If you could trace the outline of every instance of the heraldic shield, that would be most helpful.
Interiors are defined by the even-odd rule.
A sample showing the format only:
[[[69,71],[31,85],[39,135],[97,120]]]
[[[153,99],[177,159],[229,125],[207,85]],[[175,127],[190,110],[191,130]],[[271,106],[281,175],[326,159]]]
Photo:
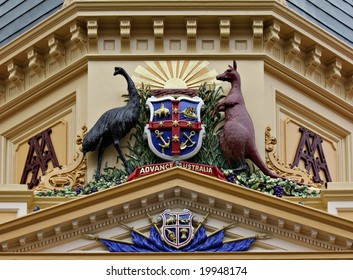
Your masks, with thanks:
[[[190,243],[193,238],[193,234],[194,228],[192,225],[193,213],[186,209],[179,211],[172,211],[168,209],[164,211],[161,215],[163,223],[161,229],[161,236],[164,241],[169,245],[173,247],[178,249]]]
[[[150,149],[160,158],[171,161],[178,160],[184,160],[192,157],[200,150],[205,129],[201,122],[201,108],[204,103],[202,99],[198,97],[194,97],[182,96],[175,99],[172,95],[159,98],[153,97],[148,98],[146,102],[150,110],[150,117],[149,122],[145,127],[145,131]]]

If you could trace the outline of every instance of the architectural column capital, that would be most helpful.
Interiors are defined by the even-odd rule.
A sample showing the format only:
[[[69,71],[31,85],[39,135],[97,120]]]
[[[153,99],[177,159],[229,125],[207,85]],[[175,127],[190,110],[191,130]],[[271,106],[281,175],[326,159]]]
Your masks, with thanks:
[[[29,67],[36,73],[39,78],[44,76],[44,67],[45,66],[43,56],[41,52],[36,48],[35,47],[31,47],[27,52],[27,57],[29,60]]]
[[[97,52],[98,48],[98,19],[90,19],[88,20],[87,21],[87,31],[88,43],[88,47],[90,52]]]
[[[328,63],[328,67],[326,73],[326,83],[327,87],[331,88],[337,81],[342,76],[341,72],[342,66],[342,61],[336,57],[332,61]]]
[[[292,63],[293,60],[300,52],[301,36],[296,32],[294,32],[287,41],[286,44],[286,46],[284,50],[285,54],[285,58],[286,62],[291,63]]]
[[[253,29],[253,46],[254,52],[261,52],[263,48],[264,27],[264,23],[263,19],[254,18],[253,21],[252,27]]]
[[[24,88],[24,72],[22,68],[18,62],[14,60],[11,60],[7,65],[7,69],[9,73],[9,77],[8,78],[18,89],[23,90]]]
[[[322,49],[320,46],[316,45],[314,45],[308,52],[305,60],[306,68],[306,74],[308,75],[312,75],[312,74],[321,64]]]
[[[65,49],[63,41],[57,35],[53,34],[48,39],[48,45],[50,48],[49,54],[58,62],[61,66],[65,64]]]
[[[279,35],[280,30],[281,26],[280,22],[276,20],[273,20],[270,25],[266,28],[264,38],[264,43],[265,49],[266,51],[270,51],[276,42],[278,42],[280,38]]]
[[[74,22],[70,27],[70,31],[72,35],[71,40],[74,44],[75,43],[80,50],[80,51],[84,53],[86,50],[87,37],[86,33],[87,33],[85,29],[77,22]]]

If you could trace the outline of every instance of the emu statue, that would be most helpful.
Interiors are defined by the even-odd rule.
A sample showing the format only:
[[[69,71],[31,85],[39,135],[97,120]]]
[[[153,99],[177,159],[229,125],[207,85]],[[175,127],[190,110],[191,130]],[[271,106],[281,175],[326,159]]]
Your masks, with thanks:
[[[128,134],[131,129],[135,126],[138,120],[140,112],[140,98],[137,90],[132,80],[123,68],[119,67],[115,67],[114,76],[121,74],[126,79],[128,87],[129,96],[129,100],[126,106],[111,109],[107,111],[101,116],[93,127],[89,131],[85,137],[82,144],[84,156],[88,152],[96,150],[98,147],[98,159],[96,175],[95,176],[97,181],[100,177],[100,173],[103,155],[106,148],[113,143],[126,169],[130,172],[127,161],[121,150],[120,144],[120,140]]]
[[[246,170],[247,167],[245,159],[250,159],[264,174],[274,178],[279,178],[279,176],[272,172],[263,161],[260,156],[255,143],[255,132],[252,120],[246,108],[242,93],[240,76],[237,70],[237,66],[236,61],[233,61],[233,66],[229,65],[229,69],[216,77],[217,80],[226,81],[231,83],[231,88],[225,99],[217,105],[213,114],[213,117],[217,116],[220,111],[225,112],[225,120],[223,130],[220,136],[220,146],[228,165],[238,171]]]

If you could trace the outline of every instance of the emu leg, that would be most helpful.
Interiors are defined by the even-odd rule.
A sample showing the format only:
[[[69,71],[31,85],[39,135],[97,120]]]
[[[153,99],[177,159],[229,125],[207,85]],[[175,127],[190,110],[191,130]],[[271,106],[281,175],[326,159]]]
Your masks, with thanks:
[[[101,174],[101,167],[103,156],[105,150],[111,143],[111,141],[107,141],[107,140],[103,138],[99,146],[98,152],[98,156],[97,167],[95,178],[97,182],[100,178]]]
[[[126,159],[124,155],[121,150],[120,145],[120,141],[117,139],[114,140],[114,145],[118,153],[120,158],[123,162],[124,165],[126,169],[130,174],[131,170],[129,170],[129,167]]]

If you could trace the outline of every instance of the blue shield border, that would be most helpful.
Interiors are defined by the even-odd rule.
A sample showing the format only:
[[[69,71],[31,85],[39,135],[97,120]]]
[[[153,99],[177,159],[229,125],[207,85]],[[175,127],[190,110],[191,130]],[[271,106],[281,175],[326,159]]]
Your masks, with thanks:
[[[150,111],[149,123],[145,127],[145,132],[148,142],[150,148],[154,154],[163,159],[170,161],[189,159],[198,153],[202,145],[202,141],[205,131],[204,125],[201,124],[201,109],[204,103],[200,97],[194,97],[182,96],[175,98],[172,96],[166,96],[158,98],[153,96],[147,99],[146,104]],[[178,133],[174,134],[172,132],[176,117],[181,125]],[[175,103],[178,103],[178,112],[176,112]],[[179,143],[179,149],[177,148],[176,137]],[[188,114],[184,112],[190,112]]]
[[[169,245],[173,247],[178,249],[185,246],[190,243],[194,236],[194,228],[192,225],[194,214],[189,210],[185,209],[181,211],[172,211],[169,209],[164,211],[161,215],[163,223],[161,229],[160,227],[161,232],[161,236],[164,241]]]

